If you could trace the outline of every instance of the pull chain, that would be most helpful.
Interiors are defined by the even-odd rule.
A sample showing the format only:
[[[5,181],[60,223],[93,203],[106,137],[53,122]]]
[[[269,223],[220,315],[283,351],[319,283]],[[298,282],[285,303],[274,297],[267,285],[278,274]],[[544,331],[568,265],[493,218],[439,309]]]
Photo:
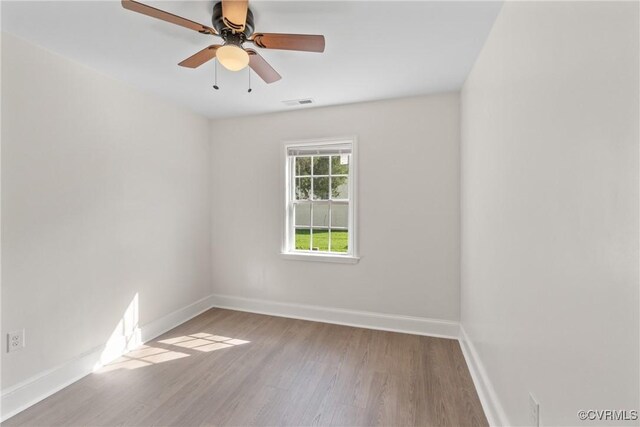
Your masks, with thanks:
[[[214,79],[215,79],[213,87],[216,91],[217,89],[218,91],[219,87],[217,84],[217,75],[218,63],[217,59],[218,58],[214,59]]]
[[[248,78],[249,84],[248,93],[250,93],[252,92],[251,83],[251,69],[247,67],[248,71]]]

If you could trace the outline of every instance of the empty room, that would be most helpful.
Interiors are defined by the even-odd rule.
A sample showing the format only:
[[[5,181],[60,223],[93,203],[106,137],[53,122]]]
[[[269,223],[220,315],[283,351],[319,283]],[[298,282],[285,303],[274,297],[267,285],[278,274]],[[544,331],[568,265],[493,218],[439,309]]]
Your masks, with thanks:
[[[0,1],[0,179],[0,334],[0,424],[13,426],[640,426],[640,1],[551,1],[202,0]]]

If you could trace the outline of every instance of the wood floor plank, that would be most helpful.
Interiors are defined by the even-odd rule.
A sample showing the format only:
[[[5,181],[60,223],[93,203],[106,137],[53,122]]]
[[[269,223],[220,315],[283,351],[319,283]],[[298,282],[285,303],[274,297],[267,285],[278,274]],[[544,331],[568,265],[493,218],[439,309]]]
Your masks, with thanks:
[[[457,341],[453,340],[379,331],[218,309],[212,309],[183,324],[4,422],[5,426],[227,426],[434,426],[454,425],[486,426],[487,422]]]

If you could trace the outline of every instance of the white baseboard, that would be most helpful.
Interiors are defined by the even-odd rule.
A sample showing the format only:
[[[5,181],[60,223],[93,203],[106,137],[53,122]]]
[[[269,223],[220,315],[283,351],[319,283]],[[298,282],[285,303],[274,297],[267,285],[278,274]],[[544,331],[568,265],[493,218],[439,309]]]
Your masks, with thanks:
[[[99,347],[91,350],[61,365],[43,372],[22,382],[2,391],[1,400],[1,410],[0,421],[4,421],[62,389],[82,378],[93,371],[95,364],[100,360],[103,348]]]
[[[341,309],[309,305],[286,303],[265,300],[245,298],[225,295],[213,294],[211,300],[214,307],[250,312],[269,315],[328,323],[372,329],[421,335],[454,339],[458,339],[459,333],[459,322],[418,317],[384,314],[372,312]]]
[[[145,325],[141,329],[141,336],[142,342],[147,342],[178,326],[187,321],[208,310],[213,307],[212,300],[212,296],[209,295],[191,304],[162,317]]]
[[[459,326],[460,333],[459,340],[462,351],[468,367],[488,422],[492,426],[509,426],[511,425],[505,413],[495,390],[472,342],[467,335],[462,325]]]
[[[105,349],[104,345],[93,349],[57,367],[50,369],[2,391],[1,395],[0,416],[0,422],[4,421],[89,374],[94,371],[95,367],[105,362],[102,358]],[[208,296],[139,328],[142,342],[146,342],[183,323],[212,307],[211,296]],[[114,354],[114,359],[123,354]]]

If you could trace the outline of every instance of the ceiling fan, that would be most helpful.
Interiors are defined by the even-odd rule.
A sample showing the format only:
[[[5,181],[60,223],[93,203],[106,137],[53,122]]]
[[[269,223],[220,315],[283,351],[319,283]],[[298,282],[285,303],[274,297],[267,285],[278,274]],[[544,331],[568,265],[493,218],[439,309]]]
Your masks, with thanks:
[[[212,28],[190,20],[133,0],[122,0],[122,6],[126,9],[190,29],[203,34],[221,37],[224,44],[214,44],[203,49],[178,64],[183,67],[196,68],[208,61],[216,58],[226,68],[232,71],[238,71],[248,66],[254,71],[267,83],[272,83],[281,79],[280,74],[261,56],[253,49],[243,48],[243,43],[249,42],[260,48],[315,52],[324,52],[325,42],[324,36],[320,35],[265,33],[254,33],[254,26],[253,13],[248,7],[248,0],[223,0],[214,4],[212,18]]]

